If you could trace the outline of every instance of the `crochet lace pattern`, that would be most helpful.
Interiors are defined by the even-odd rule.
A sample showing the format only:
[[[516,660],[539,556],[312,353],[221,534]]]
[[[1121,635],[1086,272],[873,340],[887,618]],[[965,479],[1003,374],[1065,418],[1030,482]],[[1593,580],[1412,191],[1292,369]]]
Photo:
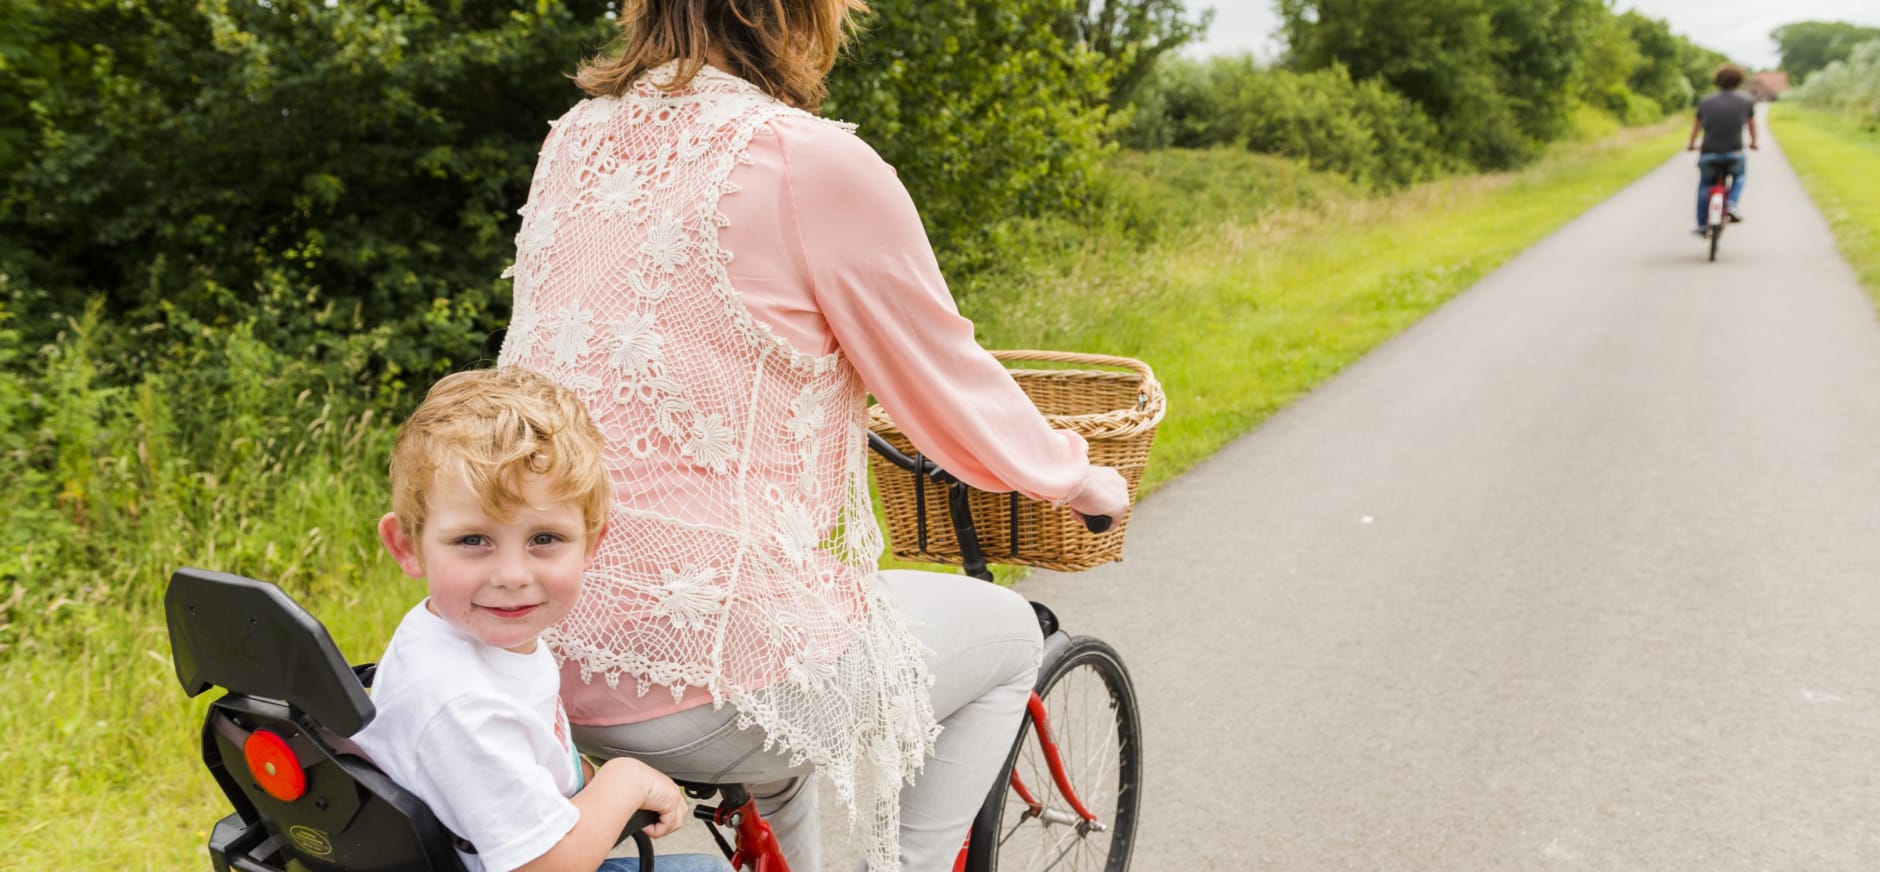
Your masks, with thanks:
[[[918,773],[937,733],[922,650],[903,619],[879,593],[874,570],[882,545],[867,493],[864,388],[841,354],[804,355],[747,312],[727,273],[719,198],[737,193],[730,179],[757,130],[774,118],[810,116],[770,98],[749,83],[707,66],[687,88],[667,93],[653,84],[671,81],[671,66],[651,71],[621,97],[585,100],[554,123],[540,155],[517,241],[513,317],[498,361],[544,372],[578,392],[608,440],[606,463],[617,494],[609,525],[573,613],[545,637],[561,657],[578,662],[582,678],[646,694],[652,686],[707,688],[717,704],[735,705],[740,727],[757,726],[797,764],[806,760],[827,777],[863,828],[871,870],[898,869],[898,790]]]

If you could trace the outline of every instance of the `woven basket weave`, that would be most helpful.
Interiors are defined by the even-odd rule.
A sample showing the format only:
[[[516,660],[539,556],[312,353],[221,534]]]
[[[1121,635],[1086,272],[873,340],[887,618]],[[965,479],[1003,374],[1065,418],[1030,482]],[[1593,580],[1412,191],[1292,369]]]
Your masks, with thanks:
[[[1026,350],[991,352],[995,358],[1006,362],[1014,379],[1054,428],[1075,431],[1088,440],[1090,463],[1114,467],[1126,480],[1132,505],[1165,407],[1164,395],[1147,364],[1128,358],[1064,352]],[[1128,518],[1103,534],[1090,534],[1069,510],[1016,495],[973,490],[969,496],[974,522],[987,561],[1075,572],[1120,559]],[[960,564],[962,559],[947,510],[947,486],[899,468],[872,452],[871,461],[885,512],[893,556],[904,561]],[[915,448],[878,404],[869,408],[869,428],[911,457]],[[1112,369],[1010,367],[1010,363],[1040,363]]]

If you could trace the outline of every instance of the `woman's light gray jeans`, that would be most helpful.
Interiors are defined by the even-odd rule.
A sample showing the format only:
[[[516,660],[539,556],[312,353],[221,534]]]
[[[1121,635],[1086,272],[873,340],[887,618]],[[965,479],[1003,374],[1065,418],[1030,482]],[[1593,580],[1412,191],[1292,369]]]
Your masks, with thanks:
[[[1034,612],[1023,598],[1006,588],[954,574],[888,570],[878,578],[929,653],[934,713],[944,728],[920,778],[901,790],[900,861],[905,872],[944,872],[951,869],[976,812],[987,795],[1014,740],[1041,662],[1042,640]],[[818,790],[808,766],[790,768],[785,755],[762,752],[763,734],[756,728],[739,731],[733,708],[704,706],[643,722],[605,727],[573,727],[577,745],[593,754],[635,757],[678,780],[746,784],[777,836],[793,872],[821,872]]]

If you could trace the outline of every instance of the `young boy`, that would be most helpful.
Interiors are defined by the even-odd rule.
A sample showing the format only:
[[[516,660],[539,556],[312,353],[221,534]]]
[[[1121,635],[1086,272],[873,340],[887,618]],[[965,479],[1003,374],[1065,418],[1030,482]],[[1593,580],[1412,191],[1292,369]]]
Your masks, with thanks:
[[[648,834],[661,837],[680,827],[687,807],[672,780],[633,759],[612,759],[595,771],[574,751],[559,697],[558,663],[537,637],[569,612],[606,522],[612,487],[601,465],[602,439],[575,395],[529,370],[508,368],[456,373],[437,382],[397,436],[391,467],[393,509],[378,524],[384,545],[407,575],[426,580],[429,596],[405,615],[379,664],[373,694],[377,715],[355,741],[389,776],[424,800],[444,825],[476,849],[460,855],[468,869],[634,872],[637,859],[604,860],[632,813],[644,807],[661,815]],[[717,858],[694,854],[660,857],[658,872],[717,872],[729,866]]]

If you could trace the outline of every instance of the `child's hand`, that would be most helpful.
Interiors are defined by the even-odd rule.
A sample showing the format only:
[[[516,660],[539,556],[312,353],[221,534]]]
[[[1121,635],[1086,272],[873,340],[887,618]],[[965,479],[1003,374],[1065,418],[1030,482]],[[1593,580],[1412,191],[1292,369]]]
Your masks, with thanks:
[[[670,778],[649,768],[647,772],[656,782],[649,786],[647,798],[642,808],[657,812],[660,816],[659,822],[646,829],[647,834],[654,838],[660,838],[679,830],[688,815],[689,808],[682,791]]]
[[[651,838],[660,838],[677,831],[683,824],[689,809],[681,789],[668,777],[637,760],[629,758],[614,758],[603,764],[600,775],[608,777],[632,779],[644,795],[637,807],[659,813],[659,821],[644,830]]]

